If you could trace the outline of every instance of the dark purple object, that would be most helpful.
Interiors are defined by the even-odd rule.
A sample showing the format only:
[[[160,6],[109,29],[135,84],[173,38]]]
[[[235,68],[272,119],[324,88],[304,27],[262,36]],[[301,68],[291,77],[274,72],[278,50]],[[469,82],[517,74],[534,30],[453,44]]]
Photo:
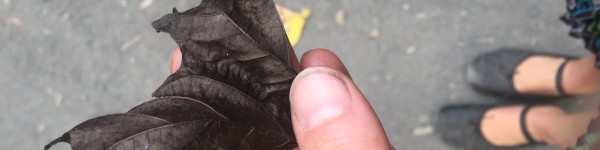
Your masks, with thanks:
[[[288,97],[291,83],[297,73],[290,66],[289,54],[290,44],[272,0],[205,0],[198,7],[179,13],[175,8],[173,13],[166,15],[151,24],[157,31],[169,33],[181,48],[183,61],[180,69],[169,77],[152,95],[158,98],[137,106],[126,113],[107,115],[85,121],[44,147],[46,149],[59,142],[69,142],[73,149],[190,149],[292,149],[297,147],[291,124],[290,110]]]

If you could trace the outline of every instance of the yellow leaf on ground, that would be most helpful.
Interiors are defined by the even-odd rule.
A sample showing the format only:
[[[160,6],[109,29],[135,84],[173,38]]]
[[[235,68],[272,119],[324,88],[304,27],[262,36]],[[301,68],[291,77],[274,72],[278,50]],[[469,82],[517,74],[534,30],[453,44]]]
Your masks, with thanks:
[[[276,4],[277,10],[281,18],[289,40],[292,46],[295,46],[298,42],[302,35],[304,26],[307,18],[309,17],[311,13],[310,9],[306,9],[306,8],[303,9],[299,12],[295,12],[278,4]]]

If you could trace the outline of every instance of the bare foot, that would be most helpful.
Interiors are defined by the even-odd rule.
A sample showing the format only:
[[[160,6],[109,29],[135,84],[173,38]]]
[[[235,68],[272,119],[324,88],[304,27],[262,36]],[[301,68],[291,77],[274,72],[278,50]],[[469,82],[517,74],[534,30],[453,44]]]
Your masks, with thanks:
[[[557,107],[548,105],[549,106],[532,106],[526,115],[526,126],[531,136],[535,141],[562,147],[563,149],[575,146],[577,139],[584,134],[590,121],[598,115],[598,112],[584,112],[569,114]],[[522,132],[520,125],[520,115],[523,110],[524,106],[506,106],[489,109],[485,114],[481,122],[481,131],[487,141],[494,145],[498,146],[509,147],[527,144],[527,140]]]
[[[513,78],[513,82],[514,86],[518,93],[523,93],[539,95],[558,96],[560,95],[556,87],[556,74],[561,63],[566,59],[561,57],[543,56],[532,56],[523,61],[516,69]]]
[[[556,85],[559,66],[566,60],[562,57],[542,56],[532,56],[523,61],[516,69],[513,78],[513,84],[518,93],[553,96],[559,96],[559,92]],[[589,55],[578,59],[569,60],[565,65],[562,74],[561,84],[565,95],[570,95],[574,96],[591,94],[599,90],[600,90],[600,69],[594,68],[595,58],[597,56]]]

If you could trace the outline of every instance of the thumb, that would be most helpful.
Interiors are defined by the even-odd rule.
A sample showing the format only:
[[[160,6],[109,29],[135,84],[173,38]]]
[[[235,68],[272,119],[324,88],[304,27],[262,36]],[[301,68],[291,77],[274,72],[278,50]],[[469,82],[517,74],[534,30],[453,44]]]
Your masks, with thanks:
[[[292,121],[300,149],[392,149],[382,126],[378,118],[366,99],[357,87],[349,77],[343,73],[327,67],[309,67],[304,70],[297,76],[292,85],[290,95],[292,114]]]

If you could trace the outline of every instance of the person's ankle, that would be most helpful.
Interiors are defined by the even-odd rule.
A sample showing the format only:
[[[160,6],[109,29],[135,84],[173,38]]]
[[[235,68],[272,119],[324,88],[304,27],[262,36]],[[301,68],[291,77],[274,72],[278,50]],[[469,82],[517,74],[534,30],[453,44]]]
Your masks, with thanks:
[[[600,90],[600,86],[595,86],[596,85],[600,85],[598,84],[594,84],[594,86],[581,86],[580,88],[574,88],[574,92],[570,92],[574,94],[573,95],[577,96],[578,95],[588,95],[593,94],[599,91]]]
[[[566,65],[563,72],[563,85],[566,93],[573,96],[586,95],[592,94],[596,92],[600,91],[600,78],[598,78],[600,74],[600,70],[594,67],[593,63],[595,62],[595,56],[588,56],[578,59],[574,60],[570,60]]]
[[[590,83],[590,82],[583,79],[578,79],[572,83],[566,83],[565,92],[568,94],[566,95],[576,96],[580,96],[593,94],[600,91],[600,83]]]
[[[550,116],[554,116],[565,115],[562,109],[558,107],[546,105],[547,106],[534,106],[528,111],[527,117],[526,124],[532,138],[537,142],[543,143],[551,145],[557,143],[556,138],[551,136],[550,131],[553,130],[551,123],[547,122],[548,119],[545,119],[545,117]]]

